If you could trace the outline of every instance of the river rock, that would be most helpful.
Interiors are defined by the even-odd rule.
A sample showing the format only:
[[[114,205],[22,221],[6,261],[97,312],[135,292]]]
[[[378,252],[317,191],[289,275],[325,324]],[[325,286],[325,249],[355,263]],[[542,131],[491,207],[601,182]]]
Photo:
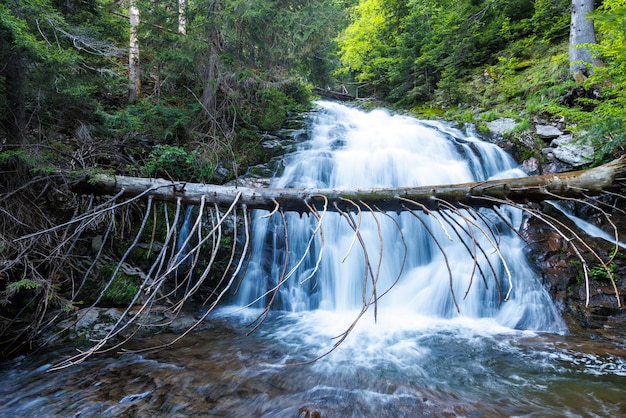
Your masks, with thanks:
[[[544,285],[551,295],[572,333],[578,333],[590,330],[601,330],[605,333],[613,332],[618,336],[626,332],[626,309],[624,308],[626,291],[626,259],[620,251],[612,258],[614,245],[607,241],[591,237],[584,237],[585,241],[593,251],[605,260],[612,259],[608,266],[613,273],[615,284],[621,295],[621,308],[617,303],[615,289],[597,261],[589,263],[589,305],[586,304],[587,288],[582,267],[568,237],[556,232],[552,226],[538,218],[533,217],[525,220],[519,232],[527,243],[525,252],[530,261],[541,274]],[[561,212],[544,203],[543,208],[546,213],[563,224],[568,222]],[[619,210],[609,214],[620,231],[626,224],[626,217]],[[582,217],[589,207],[580,203],[570,202],[571,211]],[[589,213],[585,218],[592,223],[593,219]],[[585,258],[590,260],[594,258],[589,254],[585,254]],[[579,243],[579,250],[586,251]],[[607,202],[607,206],[612,206],[611,202]]]
[[[60,322],[43,337],[48,344],[69,343],[76,343],[88,341],[97,341],[108,337],[110,332],[121,324],[126,324],[131,316],[136,314],[138,307],[133,308],[131,312],[124,316],[125,308],[107,308],[92,307],[76,311],[66,319]],[[131,326],[127,331],[122,333],[119,337],[127,337],[136,332],[141,336],[145,331],[149,334],[156,330],[167,332],[179,332],[184,331],[196,325],[197,319],[193,313],[180,312],[176,315],[164,306],[153,306],[149,312],[144,313],[137,323],[141,323],[142,328],[137,331],[135,326]]]
[[[222,160],[221,159],[218,163],[216,168],[214,172],[215,179],[219,182],[223,182],[226,179],[232,176],[234,171],[232,168],[230,168],[226,167],[227,163]]]
[[[541,174],[541,165],[539,159],[535,157],[531,157],[523,162],[522,165],[522,170],[528,175],[532,176]]]
[[[562,162],[553,158],[555,157],[551,153],[548,155],[554,159],[550,162],[543,165],[542,174],[553,174],[560,173],[568,171],[571,171],[571,166]]]

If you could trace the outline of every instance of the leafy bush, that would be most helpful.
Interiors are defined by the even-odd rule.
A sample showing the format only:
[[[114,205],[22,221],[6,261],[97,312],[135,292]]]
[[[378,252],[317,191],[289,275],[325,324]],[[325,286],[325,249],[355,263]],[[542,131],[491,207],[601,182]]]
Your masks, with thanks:
[[[290,113],[305,110],[304,103],[308,103],[310,93],[302,86],[297,86],[291,83],[287,83],[287,88],[283,89],[273,88],[263,89],[257,93],[257,99],[252,112],[252,124],[265,131],[277,130],[283,127]]]
[[[174,180],[181,180],[197,182],[208,182],[212,179],[215,166],[214,162],[202,158],[202,154],[199,148],[189,152],[182,148],[177,146],[165,145],[156,145],[150,153],[147,161],[142,168],[142,174],[149,177],[161,177]]]
[[[589,126],[582,139],[587,140],[591,143],[594,148],[594,164],[598,165],[613,159],[616,155],[620,155],[626,153],[626,115],[614,115],[608,114],[595,119],[593,124]]]

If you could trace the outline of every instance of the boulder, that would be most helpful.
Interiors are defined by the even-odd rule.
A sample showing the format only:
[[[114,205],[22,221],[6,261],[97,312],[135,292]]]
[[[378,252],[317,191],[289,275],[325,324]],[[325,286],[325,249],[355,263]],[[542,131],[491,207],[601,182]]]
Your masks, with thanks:
[[[501,118],[487,123],[487,126],[491,133],[497,135],[503,135],[512,132],[517,124],[514,119],[510,118]]]
[[[574,140],[571,135],[562,135],[552,141],[551,146],[551,154],[557,159],[574,167],[579,167],[593,161],[594,150],[588,141]]]
[[[564,134],[561,130],[556,127],[552,125],[539,125],[539,124],[535,126],[536,134],[539,138],[544,139],[552,139],[557,138]]]

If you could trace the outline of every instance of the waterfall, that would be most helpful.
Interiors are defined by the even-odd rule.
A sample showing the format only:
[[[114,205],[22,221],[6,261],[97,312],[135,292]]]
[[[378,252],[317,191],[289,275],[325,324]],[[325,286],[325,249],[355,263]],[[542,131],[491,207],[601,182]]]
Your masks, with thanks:
[[[321,310],[337,312],[358,310],[373,294],[372,277],[377,279],[375,288],[379,313],[416,314],[438,318],[493,318],[501,325],[512,328],[553,331],[563,331],[564,326],[551,300],[524,256],[524,243],[508,225],[522,225],[522,211],[503,206],[493,211],[485,208],[477,213],[440,211],[429,214],[419,212],[350,214],[353,223],[358,225],[358,236],[346,216],[333,212],[324,213],[320,232],[315,216],[286,213],[284,222],[279,214],[256,213],[253,222],[253,250],[248,268],[236,295],[236,305],[262,308],[271,298],[275,309],[291,312]],[[323,187],[342,189],[403,186],[441,185],[524,175],[509,156],[498,147],[441,122],[425,121],[380,110],[367,112],[335,103],[321,101],[309,124],[309,139],[300,144],[298,152],[286,157],[285,173],[274,180],[272,187],[296,188]],[[286,279],[275,296],[272,291],[282,277]]]
[[[178,233],[175,250],[177,255],[176,262],[185,265],[189,264],[191,260],[184,261],[190,249],[189,236],[194,223],[193,213],[194,213],[194,205],[186,205],[184,216],[180,230]]]

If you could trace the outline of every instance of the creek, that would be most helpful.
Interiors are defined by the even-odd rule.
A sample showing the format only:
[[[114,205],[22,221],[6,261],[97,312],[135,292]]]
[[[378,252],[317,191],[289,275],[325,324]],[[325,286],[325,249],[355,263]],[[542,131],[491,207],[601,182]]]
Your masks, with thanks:
[[[253,225],[253,253],[237,293],[198,329],[168,349],[138,353],[128,352],[96,355],[70,368],[50,372],[51,363],[69,354],[69,348],[21,358],[0,369],[0,416],[73,416],[77,417],[164,416],[293,417],[318,414],[323,417],[500,417],[626,416],[626,340],[611,340],[570,334],[539,277],[524,255],[525,244],[509,226],[520,226],[523,216],[519,210],[503,207],[493,210],[353,214],[325,213],[321,223],[313,216],[286,213],[284,222],[278,214],[256,213]],[[471,131],[463,132],[439,122],[424,121],[379,110],[367,112],[328,102],[320,102],[298,151],[285,157],[285,171],[273,181],[274,187],[312,187],[357,188],[448,184],[524,175],[509,156]],[[126,349],[155,345],[167,336],[155,335],[136,338]],[[262,325],[250,336],[245,333],[270,300],[273,307]]]

